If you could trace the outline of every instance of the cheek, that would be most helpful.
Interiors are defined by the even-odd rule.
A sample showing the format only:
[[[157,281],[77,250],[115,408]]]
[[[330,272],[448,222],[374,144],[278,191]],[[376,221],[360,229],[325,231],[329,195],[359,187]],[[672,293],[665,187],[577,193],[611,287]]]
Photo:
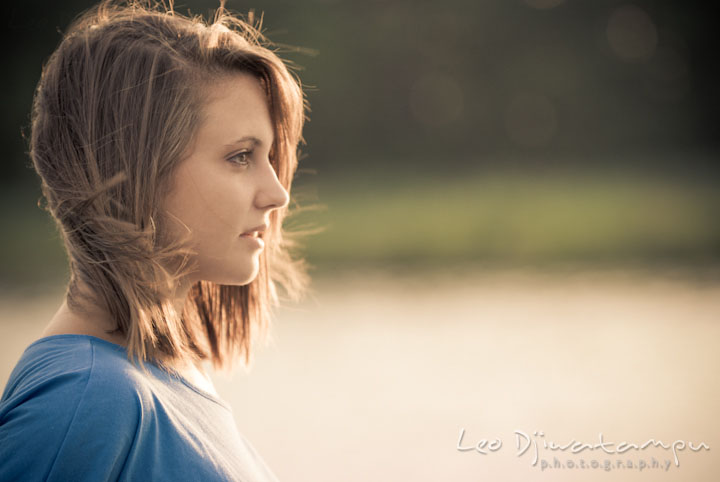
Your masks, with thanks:
[[[235,179],[226,175],[217,175],[213,176],[208,173],[194,173],[186,171],[179,174],[175,188],[167,200],[166,207],[172,218],[177,218],[181,223],[175,223],[179,229],[185,231],[183,224],[192,231],[192,237],[198,245],[213,246],[217,248],[240,235],[243,230],[243,219],[250,204],[243,191],[239,188]]]

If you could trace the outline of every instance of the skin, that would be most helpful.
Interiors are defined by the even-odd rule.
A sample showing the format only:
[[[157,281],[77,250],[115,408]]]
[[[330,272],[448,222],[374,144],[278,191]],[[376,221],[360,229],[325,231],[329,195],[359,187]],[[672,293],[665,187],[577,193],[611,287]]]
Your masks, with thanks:
[[[190,288],[197,280],[207,280],[222,284],[241,285],[251,282],[257,275],[262,244],[243,234],[259,226],[268,225],[270,213],[287,205],[290,197],[279,181],[268,159],[274,133],[265,95],[258,80],[246,74],[238,73],[223,77],[207,88],[208,100],[204,110],[204,119],[197,132],[189,154],[176,169],[169,193],[162,206],[172,221],[168,229],[173,236],[190,231],[197,270],[176,285],[172,302],[180,310]],[[42,337],[66,333],[87,334],[121,345],[126,344],[121,336],[106,334],[116,326],[100,306],[83,306],[83,313],[75,313],[64,302],[43,333]],[[186,366],[177,368],[190,382],[211,393],[216,393],[202,366]]]

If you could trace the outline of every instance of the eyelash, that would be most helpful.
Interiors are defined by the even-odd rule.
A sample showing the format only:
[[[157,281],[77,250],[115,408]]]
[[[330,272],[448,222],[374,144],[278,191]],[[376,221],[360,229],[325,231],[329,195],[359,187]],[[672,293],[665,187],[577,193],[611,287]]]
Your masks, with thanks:
[[[228,161],[241,166],[247,166],[250,162],[250,158],[253,151],[245,150],[247,151],[242,151],[234,154],[228,158]],[[240,161],[233,160],[239,158],[244,158]]]

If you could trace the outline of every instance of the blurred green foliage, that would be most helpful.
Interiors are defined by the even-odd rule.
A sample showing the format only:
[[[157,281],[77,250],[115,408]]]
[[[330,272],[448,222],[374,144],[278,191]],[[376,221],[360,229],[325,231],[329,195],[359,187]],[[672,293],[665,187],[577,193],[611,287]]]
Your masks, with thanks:
[[[420,265],[469,261],[511,264],[546,264],[560,261],[584,264],[639,262],[705,263],[720,261],[720,185],[696,179],[673,180],[622,171],[555,172],[551,175],[529,176],[523,173],[495,170],[459,178],[405,177],[359,178],[351,185],[332,183],[321,185],[320,199],[326,209],[304,215],[307,222],[325,229],[310,239],[306,249],[311,260],[323,266],[368,263],[385,264],[402,263]],[[296,221],[301,226],[303,218],[301,214]]]

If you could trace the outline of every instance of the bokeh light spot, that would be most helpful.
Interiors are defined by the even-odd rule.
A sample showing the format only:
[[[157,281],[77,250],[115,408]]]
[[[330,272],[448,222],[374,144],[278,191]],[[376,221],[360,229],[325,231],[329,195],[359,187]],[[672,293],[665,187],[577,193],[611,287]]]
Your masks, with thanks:
[[[624,61],[640,61],[649,59],[654,54],[658,41],[658,36],[656,26],[648,14],[640,8],[634,5],[625,5],[615,9],[611,14],[608,23],[606,33],[609,44],[615,54]]]

